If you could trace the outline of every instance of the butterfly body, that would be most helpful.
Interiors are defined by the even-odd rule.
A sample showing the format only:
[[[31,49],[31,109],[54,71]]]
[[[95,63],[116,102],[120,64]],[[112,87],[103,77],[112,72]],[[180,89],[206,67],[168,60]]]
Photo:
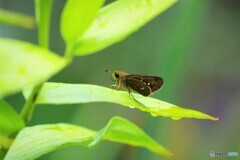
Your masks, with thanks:
[[[163,80],[161,77],[155,76],[149,76],[133,74],[128,74],[124,72],[116,70],[112,72],[112,76],[113,78],[116,82],[116,86],[119,88],[123,88],[127,89],[130,94],[132,90],[135,91],[144,96],[148,96],[159,89],[160,89],[163,84]]]

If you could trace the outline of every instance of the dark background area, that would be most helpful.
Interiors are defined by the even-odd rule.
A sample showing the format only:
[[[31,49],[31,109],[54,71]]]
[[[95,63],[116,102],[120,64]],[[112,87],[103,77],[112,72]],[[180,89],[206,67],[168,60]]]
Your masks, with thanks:
[[[123,41],[92,55],[81,57],[76,57],[71,65],[49,80],[55,82],[96,84],[108,87],[112,84],[111,75],[105,71],[109,66],[113,69],[118,69],[130,73],[162,76],[165,81],[164,87],[152,96],[154,97],[184,107],[198,110],[220,118],[217,122],[193,119],[184,119],[177,121],[162,117],[153,117],[147,113],[113,104],[99,103],[72,105],[38,105],[35,111],[30,125],[62,122],[80,125],[91,129],[100,130],[112,116],[118,115],[128,119],[137,124],[156,140],[174,153],[176,159],[181,160],[196,159],[194,160],[212,159],[209,155],[209,151],[226,152],[234,151],[240,153],[240,130],[238,118],[240,114],[240,76],[239,72],[240,66],[240,0],[179,0],[175,5]],[[147,150],[104,141],[94,149],[89,150],[80,146],[73,146],[64,148],[41,157],[40,160],[63,160],[67,159],[102,160],[128,160],[132,159],[145,160],[158,160],[166,158],[155,155]],[[64,43],[59,30],[59,21],[65,0],[56,0],[53,7],[50,49],[61,55],[64,51]],[[37,31],[8,26],[0,26],[0,36],[22,40],[37,44]],[[34,15],[34,1],[10,0],[0,0],[0,7],[6,9],[27,14]],[[24,103],[21,93],[8,98],[7,101],[20,111]],[[220,159],[218,156],[213,159]],[[234,159],[234,157],[227,158]]]

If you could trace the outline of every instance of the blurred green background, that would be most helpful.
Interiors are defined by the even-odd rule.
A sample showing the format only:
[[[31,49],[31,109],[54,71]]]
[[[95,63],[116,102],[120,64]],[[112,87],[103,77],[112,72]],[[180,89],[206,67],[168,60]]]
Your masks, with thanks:
[[[123,41],[108,48],[96,54],[84,57],[76,57],[71,65],[55,76],[50,81],[70,83],[87,83],[100,85],[108,87],[112,84],[111,75],[104,70],[108,68],[121,70],[131,73],[162,76],[165,80],[164,87],[152,96],[181,106],[198,110],[220,118],[217,122],[205,120],[187,119],[176,121],[162,117],[152,117],[147,113],[113,104],[100,103],[56,106],[52,105],[38,105],[35,111],[30,125],[65,122],[80,125],[97,130],[103,127],[111,117],[118,115],[126,118],[137,124],[161,144],[165,146],[175,154],[175,159],[181,160],[196,159],[194,160],[219,159],[223,157],[210,158],[209,151],[227,152],[232,151],[240,153],[240,128],[238,118],[240,114],[239,106],[240,102],[240,76],[239,72],[240,66],[240,0],[180,0],[175,5],[152,21],[137,32],[133,34]],[[63,160],[67,159],[102,160],[161,160],[166,158],[157,156],[147,150],[105,141],[92,150],[77,146],[67,147],[41,157],[40,160]],[[64,43],[59,31],[59,20],[65,0],[58,0],[54,2],[51,26],[51,41],[50,48],[61,55],[64,51]],[[14,38],[37,43],[37,31],[8,26],[0,26],[0,36]],[[6,9],[27,14],[34,15],[34,1],[12,0],[0,0],[0,7]],[[19,111],[25,102],[21,93],[7,98],[7,101]],[[228,157],[228,159],[235,159],[235,157]]]

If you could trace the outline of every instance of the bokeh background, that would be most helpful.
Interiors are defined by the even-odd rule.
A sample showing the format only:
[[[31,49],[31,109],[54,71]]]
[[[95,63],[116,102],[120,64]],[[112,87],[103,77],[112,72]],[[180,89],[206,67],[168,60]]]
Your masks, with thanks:
[[[185,119],[176,121],[168,118],[160,117],[153,117],[147,113],[113,104],[99,103],[71,105],[38,105],[35,111],[30,125],[62,122],[80,125],[97,130],[101,129],[111,117],[118,115],[128,119],[137,124],[161,144],[165,146],[175,154],[175,159],[182,160],[223,159],[220,157],[210,158],[209,151],[225,152],[234,151],[240,155],[240,128],[239,123],[240,105],[240,17],[240,0],[180,0],[175,5],[123,41],[95,54],[83,57],[76,57],[72,65],[50,79],[50,81],[70,83],[85,83],[109,86],[113,83],[110,78],[110,74],[105,72],[108,67],[125,71],[129,73],[135,73],[149,75],[159,75],[165,79],[164,87],[152,96],[184,107],[198,110],[220,118],[217,122],[207,120]],[[156,155],[145,149],[104,141],[98,146],[91,150],[78,146],[67,147],[41,157],[40,160],[63,160],[67,159],[102,160],[159,160],[166,159]],[[64,43],[59,31],[59,20],[65,0],[57,0],[54,4],[51,25],[51,49],[61,55],[64,51]],[[36,29],[32,30],[8,26],[0,26],[0,36],[14,38],[31,42],[37,44],[37,34]],[[0,7],[34,16],[34,1],[14,0],[0,0]],[[21,93],[7,98],[7,101],[20,111],[24,103]],[[234,159],[240,157],[224,157],[224,159]]]

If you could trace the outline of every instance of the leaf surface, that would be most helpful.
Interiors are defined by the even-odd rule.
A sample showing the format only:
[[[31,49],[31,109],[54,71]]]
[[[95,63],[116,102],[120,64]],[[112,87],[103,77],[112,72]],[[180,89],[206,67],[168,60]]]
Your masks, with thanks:
[[[160,116],[169,117],[176,120],[183,118],[193,118],[202,119],[217,120],[217,118],[211,116],[201,112],[194,110],[184,108],[156,99],[149,97],[144,97],[138,94],[133,94],[136,100],[130,97],[128,93],[123,91],[119,91],[112,89],[95,85],[85,84],[73,84],[55,83],[51,83],[47,82],[49,83],[45,83],[36,101],[37,104],[66,104],[83,103],[100,102],[104,102],[115,103],[132,108],[136,108],[142,111],[147,112],[154,116]],[[26,88],[24,92],[25,97],[29,97],[29,91],[31,91],[31,88]]]
[[[40,83],[46,80],[62,69],[66,65],[66,61],[52,52],[48,50],[44,49],[32,44],[15,40],[7,39],[0,38],[0,85],[0,96],[6,95],[17,92],[27,85],[35,85]]]
[[[103,140],[107,140],[117,142],[128,144],[134,146],[139,146],[144,147],[155,153],[169,157],[173,154],[163,147],[151,138],[138,127],[134,124],[127,120],[120,117],[115,117],[110,120],[108,124],[98,132],[83,127],[66,124],[60,124],[40,125],[32,127],[28,127],[24,129],[19,133],[10,149],[6,155],[5,160],[30,160],[35,159],[39,157],[44,154],[48,153],[63,147],[63,146],[76,145],[81,145],[90,148],[94,147]]]

